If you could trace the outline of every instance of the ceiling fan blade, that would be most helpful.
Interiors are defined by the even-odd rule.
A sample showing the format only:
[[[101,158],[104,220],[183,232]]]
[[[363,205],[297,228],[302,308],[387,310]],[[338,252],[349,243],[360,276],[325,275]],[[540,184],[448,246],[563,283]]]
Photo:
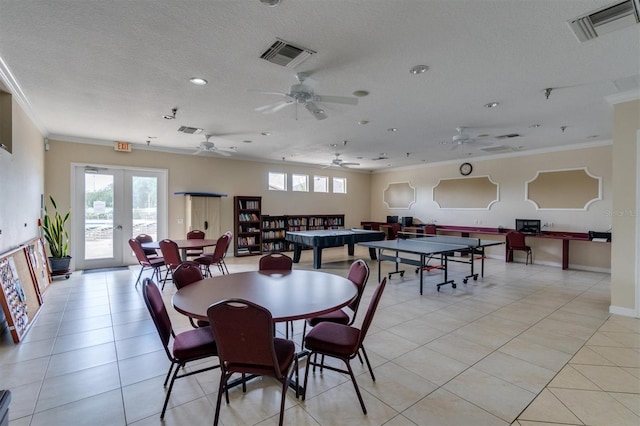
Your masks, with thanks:
[[[358,166],[361,164],[359,163],[348,162],[344,162],[340,164],[341,167],[350,166]]]
[[[281,109],[286,106],[291,104],[291,102],[281,101],[275,103],[262,106],[255,109],[255,111],[264,113],[266,114],[275,112]]]
[[[268,91],[253,89],[248,89],[249,92],[252,92],[270,95],[288,96],[287,94],[282,92]]]
[[[199,148],[191,155],[199,155],[202,151],[203,153],[203,150]]]
[[[332,103],[344,104],[351,105],[358,105],[358,99],[354,97],[332,96],[328,96],[316,95],[315,100],[319,102]]]
[[[211,152],[215,154],[227,157],[233,156],[229,153],[218,149],[213,149],[208,152]]]
[[[314,103],[312,102],[306,102],[305,107],[313,114],[316,119],[321,120],[326,119],[327,117],[326,113]]]

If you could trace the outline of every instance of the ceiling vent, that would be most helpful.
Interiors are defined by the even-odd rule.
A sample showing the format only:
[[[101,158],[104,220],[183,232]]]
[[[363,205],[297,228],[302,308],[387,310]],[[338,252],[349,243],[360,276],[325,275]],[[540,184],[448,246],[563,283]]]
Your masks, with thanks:
[[[582,42],[592,39],[607,33],[640,23],[640,7],[639,0],[625,0],[602,8],[580,17],[567,21],[578,40]]]
[[[520,137],[520,134],[514,133],[510,134],[508,134],[497,136],[494,138],[499,140],[510,139]]]
[[[289,68],[295,68],[316,52],[305,48],[299,47],[280,39],[276,39],[276,41],[264,52],[259,57],[275,64]]]
[[[184,133],[187,134],[195,134],[195,135],[199,134],[203,132],[203,129],[199,128],[185,126],[181,126],[178,130],[178,132]]]
[[[503,145],[498,145],[500,146],[495,146],[491,147],[481,148],[481,150],[490,153],[501,153],[512,152],[513,150],[511,147]]]

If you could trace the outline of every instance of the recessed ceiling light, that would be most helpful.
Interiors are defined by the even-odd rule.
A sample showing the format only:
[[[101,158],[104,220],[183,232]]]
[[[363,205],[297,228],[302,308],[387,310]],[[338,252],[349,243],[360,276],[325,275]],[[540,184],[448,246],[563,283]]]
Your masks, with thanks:
[[[235,146],[230,146],[229,149],[232,150],[237,150],[237,147]]]
[[[368,95],[369,93],[368,91],[364,90],[357,90],[352,93],[352,94],[357,97],[364,97]]]
[[[208,81],[202,78],[198,77],[194,77],[189,80],[192,84],[199,86],[207,85]]]
[[[388,128],[387,130],[390,132],[397,132],[398,129],[396,128]]]
[[[415,65],[410,69],[410,73],[414,75],[421,74],[425,72],[429,69],[429,67],[425,65]]]
[[[489,108],[493,108],[498,106],[500,104],[497,102],[492,102],[485,104],[484,107]]]
[[[333,143],[329,145],[331,146],[329,147],[333,147],[334,148],[338,146],[337,144]]]
[[[265,136],[269,136],[272,134],[269,132],[261,132],[261,135]]]
[[[533,124],[528,127],[532,128],[537,128],[541,127],[541,124]]]
[[[261,3],[269,7],[274,7],[279,5],[280,1],[281,0],[260,0]]]
[[[252,141],[250,140],[243,140],[243,143],[252,143]]]
[[[385,152],[384,152],[382,153],[380,153],[380,157],[385,157],[389,154]]]
[[[361,120],[356,123],[360,125],[365,125],[369,123],[369,121],[367,120]]]
[[[600,136],[598,135],[591,135],[589,136],[588,137],[588,138],[593,139],[597,138]]]

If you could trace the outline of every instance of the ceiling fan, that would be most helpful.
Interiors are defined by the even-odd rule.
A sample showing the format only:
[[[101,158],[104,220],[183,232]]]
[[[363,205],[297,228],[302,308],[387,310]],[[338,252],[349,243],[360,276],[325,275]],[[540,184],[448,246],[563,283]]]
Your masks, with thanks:
[[[479,142],[482,143],[479,139],[488,135],[483,136],[475,138],[469,135],[464,131],[468,128],[462,127],[456,127],[457,134],[453,136],[451,142],[443,142],[443,144],[451,144],[452,146],[451,150],[455,150],[464,145],[470,144],[474,144]]]
[[[276,103],[256,108],[256,111],[264,113],[274,113],[290,105],[303,105],[317,120],[322,120],[327,118],[325,111],[315,103],[317,102],[326,103],[334,103],[350,105],[357,105],[358,101],[357,97],[330,96],[320,95],[316,94],[313,89],[314,81],[309,78],[309,74],[304,72],[300,72],[295,75],[298,83],[291,86],[288,93],[268,91],[258,91],[259,93],[283,96],[284,99]]]
[[[323,168],[334,167],[338,167],[349,168],[349,166],[359,166],[360,164],[361,163],[349,162],[343,162],[345,161],[340,158],[340,153],[334,153],[335,157],[330,164],[324,166]]]
[[[229,152],[221,149],[215,146],[215,144],[208,139],[213,135],[205,135],[205,140],[200,142],[199,146],[193,155],[198,155],[204,152],[209,152],[220,155],[225,156],[232,156]]]

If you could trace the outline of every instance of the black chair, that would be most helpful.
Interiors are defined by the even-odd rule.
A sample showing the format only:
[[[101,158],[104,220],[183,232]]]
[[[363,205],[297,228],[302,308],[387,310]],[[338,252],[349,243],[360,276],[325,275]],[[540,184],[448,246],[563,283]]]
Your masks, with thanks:
[[[385,277],[375,290],[363,321],[362,327],[358,329],[352,326],[331,322],[322,322],[314,327],[307,335],[304,340],[306,349],[310,351],[305,371],[305,379],[304,388],[306,393],[309,371],[309,366],[318,366],[350,375],[364,415],[367,411],[349,361],[354,358],[361,351],[364,357],[373,381],[375,381],[375,377],[363,344],[365,338],[386,285]],[[341,369],[324,364],[324,355],[342,360],[345,364],[348,370]],[[316,361],[318,353],[322,356],[320,364]],[[303,394],[303,399],[307,396]]]
[[[171,363],[170,368],[164,382],[165,388],[171,375],[171,379],[160,417],[164,417],[174,382],[177,378],[181,378],[220,367],[220,365],[210,366],[178,374],[181,368],[185,367],[187,363],[218,355],[218,349],[210,327],[202,327],[175,334],[160,291],[153,281],[147,278],[143,282],[143,298],[163,344],[167,356]],[[170,348],[170,343],[173,338],[173,343]]]
[[[228,299],[210,306],[207,312],[212,331],[217,344],[222,373],[218,393],[214,421],[214,426],[218,424],[223,391],[229,405],[228,382],[233,373],[249,374],[274,377],[282,382],[282,390],[279,425],[283,425],[285,397],[292,374],[297,370],[297,359],[295,355],[295,344],[289,340],[274,337],[272,315],[267,309],[251,302],[240,299]]]

